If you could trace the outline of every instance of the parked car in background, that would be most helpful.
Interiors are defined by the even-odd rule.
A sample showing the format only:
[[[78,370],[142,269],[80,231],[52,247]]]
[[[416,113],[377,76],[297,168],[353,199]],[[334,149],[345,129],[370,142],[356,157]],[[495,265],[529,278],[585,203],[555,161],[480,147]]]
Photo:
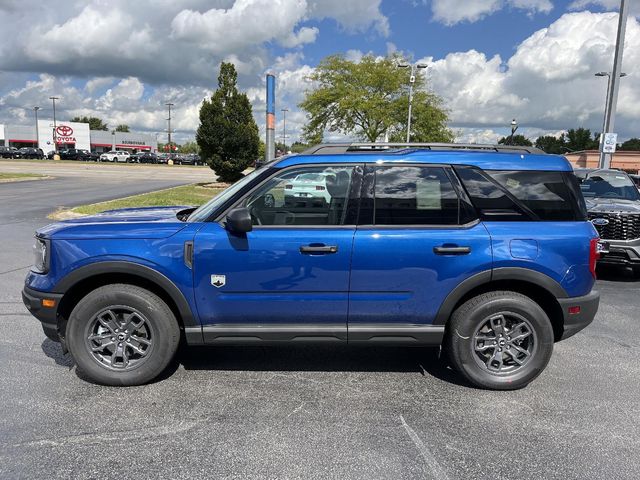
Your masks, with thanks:
[[[47,152],[46,157],[48,159],[53,159],[56,152],[55,150],[50,150],[52,151]]]
[[[316,146],[297,156],[283,157],[247,175],[199,208],[180,206],[116,210],[46,226],[35,233],[35,263],[24,281],[23,302],[41,322],[46,335],[69,350],[82,377],[107,385],[136,385],[156,379],[172,360],[182,340],[188,345],[239,345],[309,343],[353,345],[440,346],[454,368],[470,383],[483,388],[507,390],[525,387],[547,367],[555,343],[575,334],[594,321],[600,298],[594,288],[599,236],[588,218],[580,188],[567,159],[528,147],[433,144],[377,150],[374,144]],[[284,186],[308,175],[329,194],[321,203],[285,203]],[[590,365],[567,349],[553,371],[568,378]]]
[[[23,158],[22,155],[21,151],[18,148],[14,147],[8,147],[11,152],[12,157],[10,158],[17,158],[15,159],[22,158]]]
[[[71,160],[86,161],[90,159],[90,154],[87,150],[71,148],[70,149],[66,149],[59,151],[60,159],[63,160]]]
[[[631,178],[623,171],[611,169],[578,169],[575,174],[581,182],[580,187],[586,203],[589,219],[599,233],[603,245],[598,263],[631,267],[640,274],[640,192]]]
[[[187,165],[195,165],[195,166],[203,164],[198,154],[185,154],[187,155],[182,154],[180,157],[180,164]]]
[[[14,158],[13,153],[13,152],[10,147],[4,146],[0,146],[0,158]]]
[[[39,148],[29,147],[24,147],[20,149],[20,151],[22,158],[33,159],[44,159],[45,156],[43,151]]]
[[[149,164],[154,164],[158,163],[158,160],[157,155],[151,152],[141,152],[137,154],[137,159],[138,163]]]
[[[121,163],[125,163],[129,162],[130,154],[128,151],[110,151],[103,153],[100,157],[100,161],[116,162]]]
[[[312,202],[323,201],[327,203],[332,199],[327,189],[327,178],[330,174],[322,173],[304,173],[297,176],[285,185],[284,195],[285,199],[285,204],[291,204],[301,201]],[[335,181],[335,177],[329,180]]]
[[[157,163],[160,164],[167,164],[169,159],[169,155],[166,153],[159,153],[156,155]]]

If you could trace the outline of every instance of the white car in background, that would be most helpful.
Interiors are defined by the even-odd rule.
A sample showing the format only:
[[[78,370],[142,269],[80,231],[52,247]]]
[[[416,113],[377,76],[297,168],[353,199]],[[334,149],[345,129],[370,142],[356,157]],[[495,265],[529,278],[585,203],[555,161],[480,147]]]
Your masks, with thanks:
[[[100,161],[102,162],[106,161],[111,162],[128,163],[130,158],[130,153],[127,151],[112,151],[103,153],[100,157]]]
[[[331,196],[328,191],[326,184],[327,174],[321,173],[305,173],[297,176],[286,183],[284,193],[285,197],[293,197],[297,199],[304,198],[314,199],[323,198],[328,204],[331,200]]]

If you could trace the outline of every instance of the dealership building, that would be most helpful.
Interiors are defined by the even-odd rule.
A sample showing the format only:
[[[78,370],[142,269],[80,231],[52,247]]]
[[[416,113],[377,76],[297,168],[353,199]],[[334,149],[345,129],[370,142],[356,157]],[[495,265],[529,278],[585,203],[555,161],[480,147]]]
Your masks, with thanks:
[[[157,152],[157,140],[155,135],[126,132],[114,132],[98,130],[89,130],[89,123],[65,122],[56,122],[55,129],[52,120],[39,120],[36,125],[27,126],[19,125],[0,124],[0,145],[15,147],[39,147],[46,153],[55,149],[53,145],[57,145],[57,150],[68,148],[82,149],[100,153],[112,150],[126,150],[133,153],[141,151]]]

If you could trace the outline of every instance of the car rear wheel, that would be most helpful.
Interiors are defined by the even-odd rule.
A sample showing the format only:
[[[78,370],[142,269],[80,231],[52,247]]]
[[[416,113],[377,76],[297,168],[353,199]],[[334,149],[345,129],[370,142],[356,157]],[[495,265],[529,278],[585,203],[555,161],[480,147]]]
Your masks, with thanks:
[[[507,291],[497,291],[482,294],[467,301],[453,313],[449,326],[445,346],[452,364],[470,383],[482,388],[500,390],[511,390],[524,387],[536,378],[545,368],[552,354],[554,338],[553,331],[550,321],[543,309],[531,299],[519,293]]]
[[[165,369],[176,353],[180,337],[180,331],[174,314],[164,301],[148,290],[130,285],[114,284],[101,287],[87,294],[76,306],[70,316],[66,330],[68,347],[80,371],[92,381],[105,385],[120,386],[128,386],[144,384],[154,379]]]

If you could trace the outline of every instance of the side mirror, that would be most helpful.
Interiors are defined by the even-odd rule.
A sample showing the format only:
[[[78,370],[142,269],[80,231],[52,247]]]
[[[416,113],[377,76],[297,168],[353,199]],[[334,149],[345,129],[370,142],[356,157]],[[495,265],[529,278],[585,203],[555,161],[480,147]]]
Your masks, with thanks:
[[[250,213],[247,208],[237,208],[232,210],[227,214],[225,228],[230,232],[236,234],[243,234],[252,231],[252,221]]]

